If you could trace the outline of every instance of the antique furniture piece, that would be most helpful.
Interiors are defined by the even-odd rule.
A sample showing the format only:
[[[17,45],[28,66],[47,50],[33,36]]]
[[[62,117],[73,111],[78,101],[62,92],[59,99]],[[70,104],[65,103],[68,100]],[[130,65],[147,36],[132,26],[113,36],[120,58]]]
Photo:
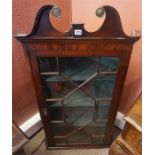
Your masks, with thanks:
[[[13,153],[17,152],[21,147],[22,149],[22,146],[26,144],[29,140],[26,136],[14,122],[12,122],[12,153]]]
[[[101,28],[97,32],[90,33],[85,30],[83,24],[73,24],[71,29],[67,33],[62,33],[56,30],[52,25],[52,20],[48,19],[52,13],[52,9],[54,6],[48,5],[42,7],[38,12],[32,32],[28,35],[18,34],[16,37],[22,44],[27,55],[32,69],[32,75],[36,89],[39,109],[46,136],[47,148],[75,148],[80,147],[87,148],[108,146],[111,142],[111,135],[115,119],[126,74],[134,42],[135,42],[140,38],[137,36],[130,37],[124,34],[118,12],[112,6],[105,6],[103,7],[106,18]]]
[[[126,123],[122,133],[114,142],[111,147],[109,154],[112,155],[141,155],[142,153],[142,96],[140,96],[136,102],[134,106],[125,118]]]

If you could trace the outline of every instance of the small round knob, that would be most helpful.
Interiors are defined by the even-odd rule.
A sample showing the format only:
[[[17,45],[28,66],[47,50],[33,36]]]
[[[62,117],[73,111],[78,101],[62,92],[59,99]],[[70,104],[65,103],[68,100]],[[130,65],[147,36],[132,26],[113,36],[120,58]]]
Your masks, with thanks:
[[[56,17],[60,17],[61,15],[61,9],[59,7],[55,6],[54,6],[51,11],[51,14]]]
[[[101,17],[105,14],[105,10],[104,7],[101,7],[96,10],[96,15],[97,17]]]

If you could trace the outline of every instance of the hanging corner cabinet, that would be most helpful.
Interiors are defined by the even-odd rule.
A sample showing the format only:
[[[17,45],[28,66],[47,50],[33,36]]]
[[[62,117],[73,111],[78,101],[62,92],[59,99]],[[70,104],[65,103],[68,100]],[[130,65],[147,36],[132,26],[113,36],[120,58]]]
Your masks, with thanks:
[[[28,56],[32,72],[32,75],[36,90],[39,110],[46,137],[46,143],[48,148],[74,148],[79,147],[83,148],[102,147],[108,146],[111,142],[112,131],[119,104],[122,90],[126,75],[134,43],[141,37],[137,36],[127,36],[123,31],[120,18],[118,13],[112,6],[103,6],[106,16],[104,23],[98,31],[89,33],[84,28],[84,24],[72,24],[72,28],[68,32],[64,33],[59,32],[52,26],[52,22],[49,18],[49,14],[54,6],[48,5],[42,7],[38,12],[32,32],[28,35],[17,35],[16,39],[22,43],[24,49]]]

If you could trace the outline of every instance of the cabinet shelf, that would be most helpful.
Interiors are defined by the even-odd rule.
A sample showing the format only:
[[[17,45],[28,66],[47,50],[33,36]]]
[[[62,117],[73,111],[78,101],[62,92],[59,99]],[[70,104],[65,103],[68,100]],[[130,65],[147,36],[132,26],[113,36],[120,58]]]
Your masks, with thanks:
[[[55,77],[49,78],[44,81],[45,83],[45,93],[47,94],[46,99],[46,101],[58,100],[62,100],[64,98],[73,91],[74,91],[73,94],[76,100],[77,99],[82,98],[86,96],[89,96],[93,98],[110,98],[112,97],[112,93],[115,81],[115,76],[108,76],[104,77],[100,76],[101,77],[96,77],[84,84],[84,81],[73,81],[73,83],[69,81],[59,81],[63,78],[57,79],[60,77]],[[81,83],[80,84],[80,85],[77,84]],[[56,78],[57,80],[54,79]]]
[[[99,127],[102,123],[107,121],[109,116],[109,108],[111,105],[100,104],[96,104],[95,108],[95,112],[93,106],[78,106],[74,107],[68,106],[63,107],[63,112],[61,106],[57,107],[53,106],[48,108],[49,118],[50,116],[51,123],[62,123],[67,122],[74,125],[74,126],[79,127],[82,125],[86,124],[94,120],[95,121],[99,123],[98,125]],[[64,112],[64,117],[63,115]]]
[[[66,81],[66,79],[65,78],[61,78],[65,76],[65,73],[62,77],[61,74],[62,76],[61,72],[59,75],[59,72],[41,72],[40,75],[43,76],[51,76],[53,77],[46,77],[46,81],[52,81],[50,82],[55,81]],[[78,74],[73,76],[72,77],[70,80],[73,81],[78,81],[82,83],[83,82],[87,79],[87,76],[81,74],[80,77]],[[103,76],[109,76],[110,78],[110,74],[112,77],[112,75],[116,75],[117,73],[117,71],[108,71],[106,72],[102,72],[98,73],[98,75]],[[53,76],[56,76],[55,79]],[[69,78],[70,78],[70,77],[66,77]]]
[[[57,98],[59,99],[55,98],[48,98],[44,100],[47,102],[49,102],[49,104],[57,102],[60,102],[64,100],[63,98]],[[111,101],[113,99],[111,98],[97,98],[96,101]]]
[[[82,99],[83,102],[80,102],[77,104],[73,102],[71,102],[66,106],[69,107],[82,107],[80,108],[85,107],[92,107],[95,102],[95,101],[92,103],[88,102],[84,102]],[[48,107],[50,108],[51,107],[61,107],[62,106],[61,102],[57,102],[57,100],[53,101],[55,100],[50,101],[53,103],[49,103]],[[111,100],[112,99],[106,100],[108,99],[100,99],[99,101],[105,102],[103,101],[108,101],[108,103],[103,103],[104,106],[105,104],[105,106],[109,104],[110,104]],[[63,106],[65,106],[64,104]]]

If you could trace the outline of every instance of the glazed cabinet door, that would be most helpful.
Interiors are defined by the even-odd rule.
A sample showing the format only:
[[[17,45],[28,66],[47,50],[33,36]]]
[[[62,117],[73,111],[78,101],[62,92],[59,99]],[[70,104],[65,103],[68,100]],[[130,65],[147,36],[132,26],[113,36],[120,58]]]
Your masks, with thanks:
[[[119,62],[119,57],[38,57],[37,60],[38,63],[43,92],[44,92],[43,96],[45,101],[44,103],[47,111],[48,121],[49,119],[48,125],[52,133],[52,140],[53,146],[61,146],[84,145],[102,145],[105,136],[105,132],[110,115],[111,102],[117,74]]]

